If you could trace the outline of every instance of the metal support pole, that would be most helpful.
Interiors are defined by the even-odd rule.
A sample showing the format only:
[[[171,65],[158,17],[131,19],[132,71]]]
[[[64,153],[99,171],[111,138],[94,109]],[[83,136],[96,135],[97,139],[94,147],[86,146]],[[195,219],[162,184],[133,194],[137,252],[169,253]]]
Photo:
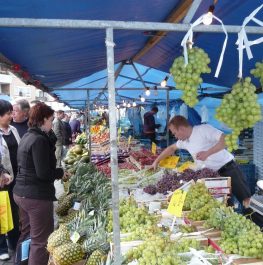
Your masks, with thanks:
[[[92,150],[91,149],[91,128],[90,124],[91,120],[90,115],[91,117],[90,112],[90,94],[88,89],[87,94],[87,113],[86,120],[88,128],[88,129],[87,133],[88,131],[87,139],[89,142],[89,155],[91,159]]]
[[[135,71],[138,76],[144,87],[145,89],[147,87],[141,75],[136,67],[132,61],[132,65]]]
[[[166,128],[167,128],[166,136],[167,144],[167,148],[169,145],[169,130],[168,125],[170,117],[169,112],[169,89],[167,89],[166,98],[166,107],[167,115],[166,120],[167,118],[166,126],[167,124]]]
[[[119,199],[118,176],[118,168],[117,145],[117,135],[116,116],[115,93],[115,88],[114,65],[114,51],[113,32],[113,28],[107,28],[106,31],[107,63],[108,83],[109,105],[109,117],[110,137],[111,167],[112,192],[112,200],[113,222],[113,231],[114,253],[114,264],[118,265],[121,264],[120,236],[120,231],[119,208]]]
[[[190,8],[183,21],[183,23],[190,23],[196,12],[202,1],[203,0],[194,0]]]

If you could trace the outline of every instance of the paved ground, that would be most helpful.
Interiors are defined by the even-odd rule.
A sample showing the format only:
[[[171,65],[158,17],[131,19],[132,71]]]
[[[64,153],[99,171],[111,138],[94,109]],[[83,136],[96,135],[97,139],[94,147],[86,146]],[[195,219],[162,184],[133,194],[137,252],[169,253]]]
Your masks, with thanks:
[[[11,259],[7,261],[0,261],[0,265],[13,265],[14,264],[13,261],[13,257],[11,257]]]

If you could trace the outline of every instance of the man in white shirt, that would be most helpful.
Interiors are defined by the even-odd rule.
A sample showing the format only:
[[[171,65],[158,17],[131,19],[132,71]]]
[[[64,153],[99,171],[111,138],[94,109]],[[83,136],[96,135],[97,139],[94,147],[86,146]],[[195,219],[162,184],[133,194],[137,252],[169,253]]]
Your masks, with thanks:
[[[166,148],[158,157],[154,162],[152,166],[155,170],[161,160],[173,154],[177,149],[184,149],[189,152],[197,164],[211,169],[215,171],[218,171],[221,176],[230,176],[232,184],[232,192],[236,197],[244,206],[248,205],[251,194],[243,173],[235,162],[232,154],[225,149],[225,137],[223,133],[215,128],[207,124],[200,125],[192,127],[184,117],[179,115],[172,118],[168,126],[170,130],[178,140],[176,143]]]

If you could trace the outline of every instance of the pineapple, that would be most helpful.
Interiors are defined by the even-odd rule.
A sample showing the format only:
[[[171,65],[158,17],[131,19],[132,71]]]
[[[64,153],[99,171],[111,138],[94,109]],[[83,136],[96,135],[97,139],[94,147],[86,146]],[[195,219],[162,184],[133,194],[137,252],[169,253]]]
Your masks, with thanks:
[[[76,216],[78,212],[78,211],[73,210],[75,209],[71,209],[68,211],[68,215],[59,218],[59,222],[60,224],[64,223],[68,223],[73,220]]]
[[[53,253],[55,248],[66,243],[70,241],[70,236],[69,232],[65,226],[61,226],[58,230],[54,231],[49,237],[48,239],[47,250],[51,253]]]
[[[77,196],[74,193],[72,194],[70,194],[65,197],[63,201],[61,201],[61,203],[57,206],[56,210],[55,210],[58,216],[63,216],[67,215],[68,211],[73,205],[73,199]]]
[[[58,198],[58,204],[61,204],[68,194],[65,192]]]
[[[87,261],[84,265],[99,265],[104,264],[104,261],[105,263],[107,257],[104,252],[103,252],[100,250],[95,250],[90,256]]]
[[[56,264],[61,265],[71,265],[80,260],[85,256],[85,253],[83,252],[82,247],[80,244],[71,242],[63,245],[62,245],[54,250],[53,254],[53,258]]]

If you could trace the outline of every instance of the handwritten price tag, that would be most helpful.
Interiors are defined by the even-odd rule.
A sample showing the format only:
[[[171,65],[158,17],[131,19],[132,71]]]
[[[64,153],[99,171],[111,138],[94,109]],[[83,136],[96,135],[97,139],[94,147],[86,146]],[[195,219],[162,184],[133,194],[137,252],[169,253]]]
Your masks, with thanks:
[[[162,167],[170,169],[174,169],[176,166],[179,160],[179,157],[177,156],[171,156],[169,157],[168,157],[160,161],[159,165],[161,166],[159,167]]]
[[[128,138],[128,144],[130,147],[131,140],[132,136],[131,138],[131,134]]]
[[[170,201],[167,211],[171,214],[177,217],[182,217],[182,212],[184,203],[186,196],[187,193],[184,191],[179,189],[175,191]]]
[[[71,236],[70,238],[73,243],[77,243],[77,242],[80,238],[80,237],[79,233],[75,231]]]
[[[157,151],[157,146],[153,141],[152,146],[151,150],[152,148],[152,152],[155,156]]]

